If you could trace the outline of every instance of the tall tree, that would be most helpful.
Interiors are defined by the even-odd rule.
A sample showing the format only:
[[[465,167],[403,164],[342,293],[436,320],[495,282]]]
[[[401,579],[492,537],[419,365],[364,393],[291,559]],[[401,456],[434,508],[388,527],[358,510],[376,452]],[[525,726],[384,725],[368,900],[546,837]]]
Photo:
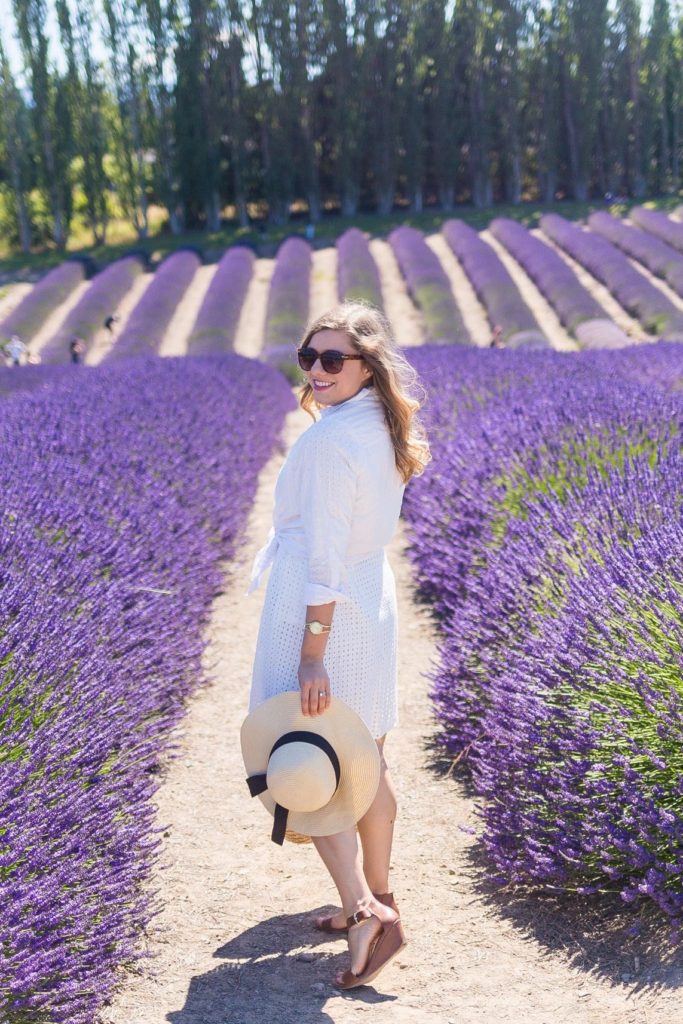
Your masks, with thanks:
[[[425,167],[424,81],[427,71],[427,64],[416,51],[414,44],[413,30],[409,30],[407,37],[403,40],[397,70],[397,99],[399,106],[399,118],[400,134],[395,142],[400,149],[405,177],[406,190],[412,209],[418,212],[423,208],[423,183]]]
[[[144,127],[143,76],[138,48],[141,36],[138,7],[136,0],[102,0],[106,22],[106,38],[109,50],[110,68],[117,100],[118,116],[115,123],[116,156],[120,177],[120,199],[140,238],[148,235],[148,211],[147,178],[143,133]]]
[[[172,234],[179,234],[182,229],[182,210],[180,202],[177,171],[175,127],[172,91],[170,83],[175,74],[173,63],[173,51],[179,26],[175,0],[142,0],[142,10],[145,16],[146,38],[151,51],[150,72],[150,90],[153,109],[152,125],[155,147],[155,188],[168,211]]]
[[[564,123],[570,170],[571,190],[575,199],[585,201],[588,197],[592,177],[594,149],[599,120],[600,92],[607,19],[607,0],[556,0],[560,38],[560,73],[562,88]]]
[[[363,37],[366,17],[365,0],[359,0],[352,15],[345,0],[322,0],[321,12],[322,26],[321,46],[325,55],[325,66],[322,75],[320,96],[327,115],[328,148],[331,164],[331,184],[344,216],[356,215],[362,187],[364,146],[364,123],[365,119],[363,82],[365,73]]]
[[[37,145],[39,181],[48,198],[52,219],[54,241],[60,249],[65,247],[68,233],[71,201],[71,185],[66,154],[64,125],[66,113],[59,103],[60,83],[50,64],[48,40],[46,32],[47,14],[46,0],[13,0],[14,10],[21,47],[30,83],[33,103],[32,109]]]
[[[455,29],[459,39],[459,56],[458,63],[461,68],[467,92],[467,115],[468,119],[466,144],[468,156],[471,194],[475,206],[491,205],[493,197],[491,154],[492,140],[492,95],[490,75],[491,53],[491,37],[488,6],[483,0],[458,0],[455,10]]]
[[[405,9],[399,0],[384,0],[383,4],[368,5],[365,28],[365,47],[367,51],[367,74],[364,81],[365,104],[368,114],[365,141],[368,162],[372,175],[378,212],[384,215],[390,212],[395,200],[400,132],[399,127],[401,113],[399,64],[407,23]]]
[[[506,201],[514,204],[520,202],[522,189],[521,97],[522,91],[521,73],[522,69],[521,48],[526,30],[527,10],[526,0],[493,0],[491,29],[494,39],[492,60],[498,95],[500,99],[497,110],[500,162],[503,181],[503,193]]]
[[[656,192],[670,191],[672,187],[671,168],[671,116],[669,87],[670,83],[670,62],[672,51],[672,39],[671,18],[668,0],[654,0],[645,51],[648,112],[650,135],[649,145],[653,170],[650,185]]]
[[[0,123],[16,213],[19,241],[22,252],[26,253],[30,251],[32,236],[31,216],[27,195],[28,189],[29,152],[30,145],[27,110],[14,80],[6,54],[0,38]]]
[[[228,29],[229,33],[226,54],[228,81],[228,100],[229,104],[228,119],[228,136],[234,200],[240,227],[248,227],[247,198],[247,85],[243,64],[245,53],[246,25],[239,0],[228,0],[227,9]]]
[[[70,111],[70,122],[73,126],[72,152],[80,156],[83,167],[83,187],[86,199],[87,218],[96,244],[104,244],[108,219],[107,191],[108,183],[104,168],[104,159],[107,147],[103,108],[104,89],[99,70],[93,58],[93,27],[95,12],[92,0],[81,0],[75,9],[75,27],[72,23],[71,13],[67,0],[57,0],[56,5],[62,45],[67,57],[67,70],[65,89]],[[79,68],[83,77],[79,77]]]
[[[188,0],[183,29],[180,33],[176,53],[177,72],[176,105],[177,155],[182,198],[188,223],[203,224],[210,232],[220,228],[222,160],[222,135],[226,120],[227,92],[229,85],[228,63],[223,35],[223,13],[217,0]]]
[[[421,35],[426,55],[426,62],[424,83],[425,125],[427,153],[426,159],[428,167],[432,167],[437,198],[443,209],[449,210],[453,208],[458,155],[463,143],[464,119],[462,115],[464,94],[455,67],[456,53],[452,28],[447,17],[446,4],[441,0],[429,0],[419,6],[422,12]]]
[[[641,84],[642,53],[641,16],[640,0],[618,0],[615,13],[615,30],[621,38],[620,47],[623,71],[618,100],[625,112],[626,134],[623,158],[624,164],[624,187],[628,193],[636,198],[642,198],[646,193],[645,158],[643,135],[643,108]]]

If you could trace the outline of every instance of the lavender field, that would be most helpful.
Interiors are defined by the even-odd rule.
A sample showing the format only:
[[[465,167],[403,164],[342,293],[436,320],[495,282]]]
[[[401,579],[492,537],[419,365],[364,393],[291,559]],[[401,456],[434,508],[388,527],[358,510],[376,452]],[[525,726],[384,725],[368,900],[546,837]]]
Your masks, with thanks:
[[[602,212],[581,228],[555,215],[542,218],[543,238],[507,218],[493,221],[491,231],[548,304],[577,351],[560,353],[493,248],[463,222],[447,221],[442,232],[475,297],[458,293],[423,233],[406,225],[388,237],[401,281],[431,344],[406,350],[428,392],[424,413],[434,460],[407,488],[404,509],[414,581],[439,630],[438,662],[430,675],[436,746],[474,785],[480,807],[477,834],[496,885],[584,896],[615,893],[631,911],[634,933],[644,912],[656,910],[675,944],[683,940],[683,528],[683,324],[681,224],[638,209],[630,226]],[[179,301],[195,287],[200,256],[182,251],[163,262],[116,335],[103,366],[67,366],[67,343],[74,332],[91,342],[105,314],[119,307],[143,268],[133,255],[98,273],[41,352],[43,365],[0,369],[0,893],[5,946],[0,966],[0,1024],[93,1024],[121,974],[141,959],[140,937],[160,908],[152,883],[162,847],[151,805],[164,757],[176,751],[169,735],[204,679],[201,660],[208,618],[252,506],[259,472],[277,447],[285,415],[293,407],[294,351],[311,313],[311,246],[295,237],[281,244],[268,285],[260,360],[231,355],[255,264],[253,251],[236,245],[222,256],[187,328],[183,358],[157,356]],[[361,231],[351,228],[336,243],[336,293],[382,304],[387,285]],[[0,327],[30,337],[83,278],[80,264],[65,264],[40,282]],[[500,325],[507,351],[488,351],[490,335],[476,336],[469,327],[472,300],[490,330]],[[634,338],[604,305],[604,291],[643,331]]]
[[[390,287],[401,289],[421,326],[421,334],[429,343],[489,346],[495,329],[507,348],[619,348],[639,340],[683,339],[683,224],[658,212],[636,207],[628,223],[604,211],[593,213],[582,227],[555,214],[539,217],[545,241],[519,222],[495,217],[489,229],[551,308],[562,326],[554,332],[539,326],[539,309],[526,289],[520,290],[494,249],[461,219],[446,220],[440,233],[459,266],[460,283],[465,277],[476,294],[477,314],[472,320],[466,314],[471,299],[457,280],[451,281],[428,236],[408,225],[394,229],[387,238],[396,261],[398,278]],[[283,242],[273,261],[265,300],[265,318],[259,339],[263,359],[296,379],[290,352],[306,326],[311,302],[311,246],[303,239],[294,235]],[[200,354],[234,349],[240,316],[254,273],[254,253],[248,248],[235,245],[210,269],[211,281],[182,337],[172,339],[168,351]],[[164,337],[181,299],[195,287],[201,254],[180,250],[156,268],[150,285],[133,310],[127,310],[115,337],[107,337],[106,359],[164,350]],[[40,348],[38,360],[51,363],[68,363],[68,341],[77,334],[89,347],[105,318],[123,306],[143,267],[132,254],[96,274],[66,318]],[[330,289],[340,298],[355,298],[383,307],[384,282],[363,232],[353,227],[341,235],[332,251],[337,275]],[[82,278],[82,265],[71,261],[50,272],[0,324],[0,341],[17,333],[27,342]],[[251,354],[260,346],[258,337],[245,347]],[[604,301],[605,290],[610,294],[611,306]],[[400,337],[401,323],[393,324]]]
[[[683,923],[683,595],[681,497],[683,490],[683,349],[671,343],[613,353],[477,353],[428,348],[410,354],[430,392],[428,419],[435,458],[431,468],[408,489],[406,509],[417,581],[439,616],[443,638],[432,690],[442,747],[466,764],[484,804],[481,836],[497,881],[580,893],[616,892],[636,909],[651,900],[669,917],[673,939],[679,942]]]
[[[154,892],[147,884],[160,850],[151,800],[158,783],[160,755],[173,749],[167,738],[190,693],[202,682],[203,630],[211,604],[225,581],[220,565],[231,558],[253,497],[258,472],[269,457],[293,397],[278,372],[234,355],[180,360],[139,359],[104,368],[54,368],[27,368],[30,386],[3,395],[0,540],[2,627],[0,635],[2,757],[0,761],[0,902],[3,908],[3,956],[0,965],[0,1015],[13,1021],[89,1022],[115,984],[117,967],[140,956],[139,935],[155,912]]]

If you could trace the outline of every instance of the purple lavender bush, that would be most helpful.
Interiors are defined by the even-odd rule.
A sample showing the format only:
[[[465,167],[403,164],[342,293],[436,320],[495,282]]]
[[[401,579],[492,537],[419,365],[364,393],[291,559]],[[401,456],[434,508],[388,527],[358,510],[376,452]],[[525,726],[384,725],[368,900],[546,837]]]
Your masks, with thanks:
[[[183,715],[188,696],[204,681],[202,654],[212,601],[224,586],[221,565],[232,556],[255,492],[258,473],[273,449],[286,412],[296,404],[284,379],[255,361],[229,355],[160,360],[149,356],[94,368],[65,366],[57,384],[2,399],[0,483],[0,730],[0,898],[3,926],[3,955],[0,961],[0,1017],[18,1023],[41,1020],[64,1024],[91,1024],[117,984],[121,970],[144,956],[138,939],[159,907],[150,883],[161,845],[152,799],[159,784],[163,756],[177,751],[171,732]]]
[[[486,309],[491,325],[501,325],[507,348],[529,347],[536,348],[548,347],[548,340],[542,332],[533,314],[522,298],[514,282],[496,252],[480,238],[478,232],[461,220],[452,219],[445,222],[442,231],[450,247],[462,265],[473,287]]]
[[[604,284],[625,309],[640,321],[647,330],[654,334],[665,335],[670,339],[683,340],[683,313],[655,286],[633,267],[625,255],[605,239],[582,230],[556,214],[546,214],[541,219],[541,227],[548,236]]]
[[[633,350],[578,354],[416,350],[409,354],[431,394],[427,410],[434,460],[425,474],[409,485],[405,506],[417,579],[441,616],[440,665],[433,675],[433,696],[445,749],[466,757],[477,791],[485,797],[483,838],[498,880],[586,892],[611,889],[628,902],[654,901],[678,929],[683,917],[683,789],[681,785],[683,718],[680,666],[683,655],[683,577],[680,570],[683,406],[683,356],[678,345],[662,343]]]
[[[106,316],[114,312],[116,308],[143,269],[142,261],[137,256],[128,256],[116,261],[97,274],[75,307],[71,310],[61,328],[47,343],[40,354],[43,363],[56,363],[68,361],[69,355],[68,345],[73,336],[78,336],[87,344],[92,341],[97,331],[101,327]]]
[[[309,312],[310,277],[312,260],[310,247],[302,238],[292,237],[285,240],[278,250],[275,267],[270,285],[264,334],[264,346],[266,350],[282,345],[296,346],[304,333]]]
[[[305,332],[309,314],[311,259],[311,248],[302,238],[290,237],[279,248],[268,297],[262,359],[270,365],[277,367],[292,380],[301,379],[298,374],[295,352]]]
[[[649,210],[643,207],[635,207],[629,211],[629,217],[635,224],[654,235],[678,251],[683,253],[683,223],[673,220],[660,211]]]
[[[590,229],[606,238],[630,256],[645,266],[654,274],[664,279],[678,295],[683,295],[683,256],[668,244],[640,229],[627,225],[621,220],[603,211],[589,215],[588,222]]]
[[[188,353],[194,355],[225,351],[230,351],[233,347],[239,318],[253,272],[254,252],[245,246],[235,246],[226,251],[219,262],[201,306],[188,341]]]
[[[23,366],[11,368],[0,366],[0,399],[8,397],[21,391],[31,391],[45,388],[63,379],[67,379],[71,369],[70,365],[57,366],[59,365],[28,364]]]
[[[569,332],[585,347],[620,347],[630,343],[630,339],[607,317],[603,308],[579,281],[571,267],[552,249],[530,233],[524,226],[509,218],[496,218],[490,224],[490,229],[495,238],[508,250],[538,287]]]
[[[428,341],[435,344],[451,344],[468,345],[472,342],[455,299],[448,279],[437,256],[426,243],[423,235],[419,230],[405,225],[392,231],[388,238],[412,298],[422,312]]]
[[[200,264],[200,257],[193,250],[179,250],[166,258],[161,264],[128,319],[115,344],[106,355],[106,359],[158,353],[167,327],[180,301],[191,283]]]
[[[76,260],[68,260],[45,274],[12,312],[0,322],[0,345],[7,341],[16,334],[25,342],[29,342],[55,309],[64,302],[85,277],[84,264]]]
[[[341,301],[362,301],[367,302],[378,308],[383,310],[383,299],[378,267],[371,253],[364,233],[359,228],[349,228],[336,240],[338,294]]]

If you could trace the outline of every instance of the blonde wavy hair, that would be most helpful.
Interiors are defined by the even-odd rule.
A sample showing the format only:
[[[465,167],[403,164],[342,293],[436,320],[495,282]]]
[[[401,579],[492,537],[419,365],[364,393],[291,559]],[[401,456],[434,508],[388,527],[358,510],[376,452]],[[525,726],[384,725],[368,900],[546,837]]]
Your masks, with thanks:
[[[337,306],[318,318],[309,325],[300,347],[308,346],[316,333],[326,329],[344,332],[372,372],[372,378],[367,386],[373,388],[383,405],[385,418],[394,448],[396,465],[404,483],[421,474],[431,458],[428,440],[417,413],[424,403],[425,393],[418,381],[417,373],[397,348],[388,320],[375,306],[361,302],[347,302]],[[306,381],[299,394],[299,405],[315,419],[316,402],[312,386]]]

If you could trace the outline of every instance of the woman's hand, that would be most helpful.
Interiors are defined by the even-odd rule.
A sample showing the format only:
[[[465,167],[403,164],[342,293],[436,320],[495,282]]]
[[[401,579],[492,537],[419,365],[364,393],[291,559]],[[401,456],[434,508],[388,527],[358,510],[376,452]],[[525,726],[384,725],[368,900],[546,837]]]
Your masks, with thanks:
[[[314,716],[321,714],[329,707],[331,701],[330,684],[329,677],[323,663],[323,658],[302,658],[299,665],[298,676],[301,694],[301,706],[302,712],[305,716],[309,715]]]

